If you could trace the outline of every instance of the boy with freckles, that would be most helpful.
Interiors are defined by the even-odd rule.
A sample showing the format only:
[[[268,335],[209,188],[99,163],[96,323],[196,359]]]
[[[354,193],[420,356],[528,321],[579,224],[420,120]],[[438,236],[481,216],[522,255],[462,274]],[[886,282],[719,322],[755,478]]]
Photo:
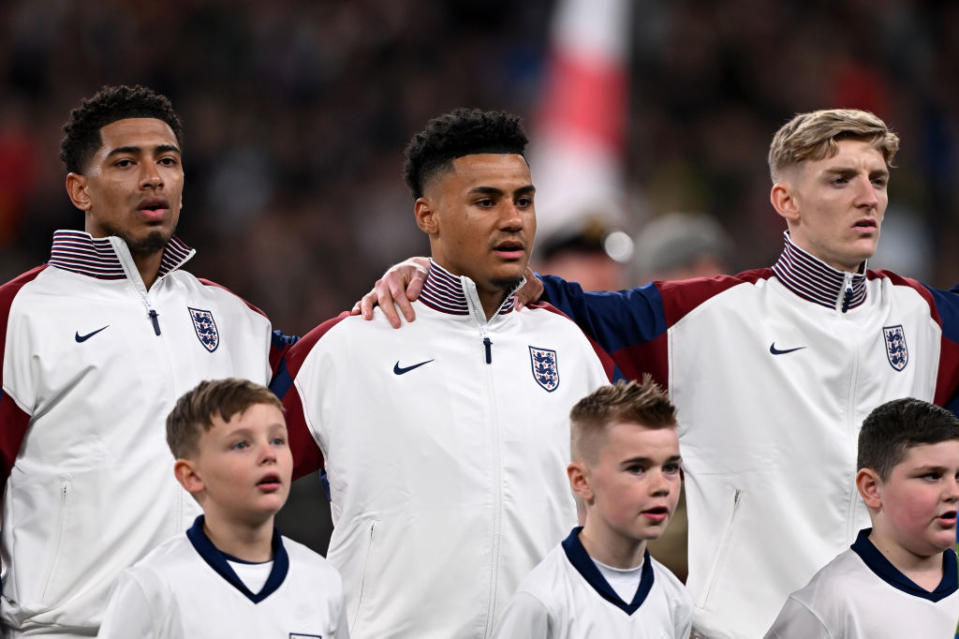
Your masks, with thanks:
[[[647,541],[661,537],[677,504],[680,489],[681,469],[675,410],[663,391],[646,376],[641,384],[632,382],[603,387],[578,402],[571,411],[571,444],[573,461],[567,468],[571,488],[585,507],[585,525],[577,528],[526,577],[505,610],[497,638],[570,639],[585,637],[690,637],[693,605],[682,583],[664,566],[648,555]]]
[[[856,487],[870,513],[873,528],[860,531],[855,543],[816,574],[807,586],[791,594],[766,638],[838,639],[912,637],[952,637],[959,619],[959,590],[955,549],[957,508],[959,504],[959,421],[952,413],[921,400],[909,398],[891,401],[876,408],[866,419],[860,432]]]
[[[322,637],[328,639],[348,639],[341,576],[322,556],[279,534],[273,519],[288,497],[292,473],[292,457],[281,403],[267,388],[246,380],[230,378],[203,382],[180,398],[167,420],[167,441],[176,459],[174,470],[177,480],[200,504],[204,512],[187,532],[166,541],[131,568],[122,573],[100,629],[99,637],[164,639],[256,637]]]

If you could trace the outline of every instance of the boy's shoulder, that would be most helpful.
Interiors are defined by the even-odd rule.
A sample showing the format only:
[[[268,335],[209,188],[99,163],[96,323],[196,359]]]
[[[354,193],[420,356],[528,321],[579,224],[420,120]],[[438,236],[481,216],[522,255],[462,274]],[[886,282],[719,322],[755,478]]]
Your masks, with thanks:
[[[291,572],[300,574],[304,573],[311,579],[322,582],[329,592],[331,587],[335,591],[342,591],[341,575],[331,563],[324,557],[308,547],[285,536],[282,536],[282,542],[289,558]]]

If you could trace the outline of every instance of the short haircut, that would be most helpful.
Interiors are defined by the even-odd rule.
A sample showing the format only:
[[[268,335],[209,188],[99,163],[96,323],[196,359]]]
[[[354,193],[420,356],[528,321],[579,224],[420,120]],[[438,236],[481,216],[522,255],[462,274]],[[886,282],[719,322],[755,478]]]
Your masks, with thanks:
[[[180,397],[166,421],[166,432],[167,442],[174,456],[178,459],[194,456],[198,453],[198,445],[201,434],[212,429],[214,417],[219,417],[225,422],[229,422],[236,414],[244,412],[253,405],[264,404],[283,410],[280,400],[266,387],[247,380],[235,378],[225,378],[220,380],[200,382],[197,386]]]
[[[60,158],[64,163],[68,172],[83,173],[90,161],[102,145],[101,128],[119,120],[130,118],[153,118],[161,120],[168,124],[175,134],[179,148],[183,148],[183,132],[181,122],[168,98],[142,86],[103,86],[93,97],[81,101],[80,106],[71,111],[69,120],[63,126],[65,136],[61,142]]]
[[[807,160],[820,160],[832,157],[838,152],[837,141],[845,139],[854,139],[867,141],[882,154],[887,165],[891,167],[899,146],[899,138],[880,118],[869,112],[855,109],[827,109],[796,115],[776,132],[770,146],[768,161],[772,181],[777,183],[783,170]]]
[[[489,153],[524,155],[528,139],[522,128],[519,117],[502,111],[485,111],[478,109],[460,108],[430,120],[424,130],[414,135],[405,150],[404,177],[415,198],[422,197],[426,182],[438,171],[449,169],[453,160],[467,155]]]
[[[959,439],[959,420],[950,411],[919,399],[905,398],[887,402],[874,409],[864,421],[858,439],[858,455],[857,464],[859,469],[869,468],[875,471],[883,481],[887,480],[893,468],[903,460],[909,448],[925,444],[930,444]]]
[[[575,404],[570,413],[571,429],[571,450],[573,459],[594,462],[599,448],[598,443],[609,425],[616,423],[634,423],[653,429],[676,427],[676,410],[663,389],[646,373],[640,383],[619,381],[615,384],[601,387]]]

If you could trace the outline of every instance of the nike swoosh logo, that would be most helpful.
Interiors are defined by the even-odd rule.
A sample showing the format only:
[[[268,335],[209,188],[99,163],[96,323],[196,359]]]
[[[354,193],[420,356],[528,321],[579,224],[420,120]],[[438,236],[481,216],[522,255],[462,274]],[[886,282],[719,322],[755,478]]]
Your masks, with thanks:
[[[109,325],[107,325],[90,333],[81,336],[78,331],[75,334],[75,339],[77,343],[81,343],[87,340],[93,336],[109,327]]]
[[[803,346],[788,349],[784,349],[780,350],[775,347],[775,342],[773,342],[770,347],[769,352],[774,355],[780,355],[785,354],[804,349],[807,347]]]
[[[406,373],[435,360],[431,359],[406,367],[400,367],[398,360],[393,368],[394,374],[398,375],[402,375]]]

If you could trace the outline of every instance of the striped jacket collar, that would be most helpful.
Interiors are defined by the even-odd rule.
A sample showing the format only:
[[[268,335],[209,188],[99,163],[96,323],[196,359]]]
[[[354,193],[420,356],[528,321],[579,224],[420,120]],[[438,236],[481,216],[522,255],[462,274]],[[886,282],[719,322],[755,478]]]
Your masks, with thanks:
[[[115,237],[93,238],[88,232],[72,230],[58,230],[54,232],[49,264],[58,268],[94,278],[110,280],[125,279],[128,275],[123,262],[132,263],[127,246],[121,239]],[[164,250],[157,278],[179,268],[196,254],[194,250],[173,236]],[[121,251],[125,259],[121,259]]]
[[[862,305],[866,299],[866,267],[865,262],[858,273],[846,273],[835,269],[792,243],[787,231],[784,235],[785,245],[777,263],[771,268],[785,287],[800,297],[816,304],[844,312]]]
[[[454,275],[431,259],[430,266],[419,300],[434,310],[449,314],[466,316],[471,314],[470,298],[474,307],[478,307],[480,312],[483,312],[475,291],[475,285],[469,277]],[[513,312],[515,301],[514,293],[524,283],[520,282],[507,296],[496,314],[503,315]],[[485,313],[482,320],[485,324]]]

